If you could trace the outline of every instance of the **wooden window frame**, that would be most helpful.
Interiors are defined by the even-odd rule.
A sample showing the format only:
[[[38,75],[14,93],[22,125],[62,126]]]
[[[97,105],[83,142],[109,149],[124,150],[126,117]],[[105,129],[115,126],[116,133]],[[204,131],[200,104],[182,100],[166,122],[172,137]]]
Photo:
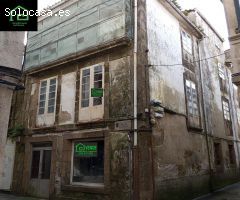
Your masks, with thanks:
[[[39,88],[38,101],[38,108],[37,112],[38,116],[47,115],[55,115],[56,111],[56,107],[57,93],[58,82],[58,78],[59,77],[55,76],[53,77],[52,77],[45,79],[40,80]],[[48,112],[49,102],[50,98],[49,100],[50,86],[50,82],[52,79],[56,79],[55,85],[55,89],[54,104],[54,111],[52,112]],[[44,82],[47,81],[46,89],[45,98],[44,113],[39,113],[40,108],[40,104],[41,100],[40,101],[41,91],[41,86],[42,82]]]

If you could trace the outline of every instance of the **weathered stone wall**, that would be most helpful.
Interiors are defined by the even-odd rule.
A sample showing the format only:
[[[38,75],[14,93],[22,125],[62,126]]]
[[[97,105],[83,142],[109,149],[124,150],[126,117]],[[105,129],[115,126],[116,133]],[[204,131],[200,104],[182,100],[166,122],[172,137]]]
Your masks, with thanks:
[[[23,137],[17,148],[24,147],[22,151],[17,152],[16,156],[15,169],[13,183],[13,190],[17,192],[35,196],[36,195],[30,182],[29,175],[31,167],[31,159],[32,143],[45,142],[50,141],[52,144],[52,162],[50,184],[49,190],[51,199],[80,199],[129,199],[131,194],[131,145],[128,131],[132,128],[131,122],[132,116],[132,82],[131,78],[132,68],[132,47],[129,42],[129,46],[122,46],[82,59],[77,62],[73,62],[47,70],[33,74],[26,74],[26,91],[14,95],[14,103],[18,108],[11,119],[16,122],[21,121],[25,127],[25,137]],[[94,138],[103,138],[105,147],[104,172],[104,187],[102,188],[72,186],[70,182],[71,174],[72,140],[91,139]],[[103,62],[104,70],[104,114],[102,119],[95,121],[91,120],[84,122],[79,122],[79,111],[80,71],[81,68],[94,65]],[[40,80],[55,76],[59,77],[58,78],[55,121],[53,125],[38,126],[37,121],[39,90]],[[69,110],[72,121],[67,118],[63,117],[63,108]],[[74,74],[75,79],[64,79],[70,74]],[[71,91],[66,92],[66,87],[70,85]],[[18,177],[17,173],[22,173],[24,177]],[[67,95],[69,97],[67,103],[66,100]],[[24,161],[18,159],[24,157]]]
[[[6,182],[4,181],[5,173],[6,173],[4,169],[6,163],[5,162],[5,152],[6,148],[7,138],[8,125],[10,112],[12,95],[13,92],[12,89],[0,85],[0,109],[1,113],[0,118],[0,189],[11,189],[6,186]]]
[[[224,56],[222,56],[194,63],[195,68],[194,75],[196,77],[200,118],[200,128],[194,130],[189,127],[187,122],[188,118],[186,110],[186,105],[184,83],[184,78],[185,74],[193,74],[191,71],[182,65],[182,56],[181,35],[180,30],[183,29],[192,35],[194,60],[202,59],[214,56],[222,53],[222,41],[210,27],[199,16],[195,16],[196,23],[203,28],[204,33],[207,33],[209,37],[200,40],[196,35],[192,34],[192,30],[172,13],[165,4],[158,1],[151,1],[147,3],[148,48],[148,56],[150,68],[150,99],[160,100],[161,106],[165,109],[165,113],[162,118],[157,118],[153,126],[152,145],[152,149],[154,176],[154,183],[155,199],[190,199],[196,196],[203,194],[227,184],[235,181],[238,175],[236,165],[229,166],[229,159],[228,144],[232,142],[234,138],[226,135],[226,129],[224,125],[222,102],[222,93],[220,89],[218,62],[224,65]],[[221,174],[214,164],[214,154],[213,143],[220,140],[221,145],[222,167]],[[231,83],[227,77],[227,88]],[[206,133],[212,137],[206,137]]]

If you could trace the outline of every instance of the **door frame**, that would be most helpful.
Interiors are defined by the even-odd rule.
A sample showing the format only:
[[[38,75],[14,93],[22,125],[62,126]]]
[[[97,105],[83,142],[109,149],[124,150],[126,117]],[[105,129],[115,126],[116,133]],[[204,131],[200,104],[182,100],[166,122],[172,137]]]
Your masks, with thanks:
[[[52,166],[53,162],[52,164],[53,150],[52,143],[48,143],[51,144],[48,146],[41,146],[41,143],[32,143],[31,146],[31,157],[29,167],[30,167],[29,174],[29,183],[31,186],[33,180],[37,181],[39,185],[41,184],[41,180],[48,180],[49,182],[48,196],[49,198],[50,192],[51,176]],[[50,174],[49,179],[41,179],[42,171],[43,154],[44,150],[52,151],[51,152],[51,157]],[[38,173],[38,177],[36,178],[31,178],[32,168],[33,152],[36,151],[40,151],[39,166]],[[35,144],[39,144],[39,147],[34,147],[33,145]],[[42,144],[44,145],[44,143]]]

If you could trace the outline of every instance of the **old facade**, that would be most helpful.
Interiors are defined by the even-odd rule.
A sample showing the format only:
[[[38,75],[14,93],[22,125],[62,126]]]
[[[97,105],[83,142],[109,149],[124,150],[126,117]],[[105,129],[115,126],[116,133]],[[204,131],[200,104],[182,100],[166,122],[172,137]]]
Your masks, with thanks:
[[[232,66],[232,70],[233,82],[237,85],[239,85],[239,81],[240,79],[239,75],[240,69],[240,4],[239,0],[232,0],[228,1],[226,0],[222,0],[222,1],[224,5],[227,22],[228,26],[229,38],[230,46],[230,50]]]
[[[20,89],[23,87],[21,81],[23,54],[24,56],[24,33],[20,32],[1,32],[0,35],[0,109],[1,113],[0,118],[0,190],[9,190],[10,188],[12,178],[14,159],[15,147],[15,143],[7,139],[9,118],[10,114],[12,96],[14,89]]]
[[[14,94],[14,106],[12,121],[25,125],[25,132],[17,146],[12,188],[15,192],[54,199],[188,199],[208,192],[212,189],[220,187],[237,179],[239,162],[239,138],[235,105],[236,98],[229,70],[224,64],[224,55],[222,51],[222,39],[200,13],[195,10],[189,11],[186,16],[169,1],[164,0],[140,0],[136,1],[126,0],[90,1],[77,0],[73,1],[62,1],[52,7],[55,13],[61,9],[70,10],[71,16],[60,17],[39,17],[39,32],[29,32],[25,66],[25,90]]]

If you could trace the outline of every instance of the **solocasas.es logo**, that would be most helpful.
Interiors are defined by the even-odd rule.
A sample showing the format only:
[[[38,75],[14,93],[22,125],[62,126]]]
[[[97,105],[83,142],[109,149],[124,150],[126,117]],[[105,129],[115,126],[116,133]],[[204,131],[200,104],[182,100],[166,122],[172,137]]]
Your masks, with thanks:
[[[34,14],[37,10],[37,0],[1,0],[0,3],[0,18],[1,16],[0,25],[0,31],[37,31],[37,16]]]

